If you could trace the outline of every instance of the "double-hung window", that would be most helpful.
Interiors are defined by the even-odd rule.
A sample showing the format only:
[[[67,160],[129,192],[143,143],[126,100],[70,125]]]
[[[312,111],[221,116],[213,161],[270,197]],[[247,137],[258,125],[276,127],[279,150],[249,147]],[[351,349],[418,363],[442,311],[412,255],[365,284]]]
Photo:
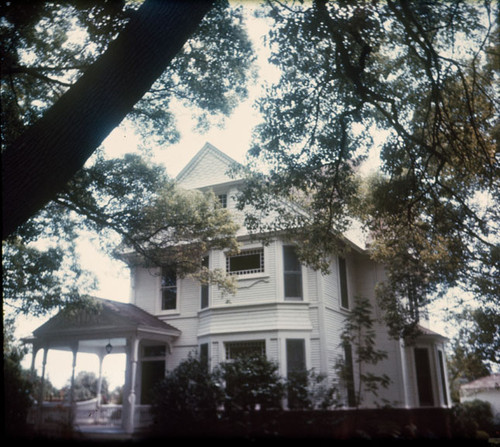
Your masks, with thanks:
[[[223,208],[227,208],[227,194],[220,194],[217,196],[220,206]]]
[[[301,264],[296,253],[295,247],[291,246],[283,246],[283,253],[284,277],[284,296],[285,300],[291,300],[300,301],[303,299],[302,282],[302,271]]]
[[[259,248],[257,249],[245,250],[238,254],[229,256],[226,257],[226,272],[231,275],[242,275],[260,273],[264,272],[264,248]]]
[[[177,277],[176,273],[174,269],[170,267],[162,267],[161,284],[161,310],[175,310],[177,307]]]
[[[209,305],[209,285],[206,283],[202,283],[201,286],[201,306],[199,306],[203,309],[208,307]],[[209,257],[207,256],[203,258],[202,263],[202,267],[204,268],[208,268],[209,266]]]

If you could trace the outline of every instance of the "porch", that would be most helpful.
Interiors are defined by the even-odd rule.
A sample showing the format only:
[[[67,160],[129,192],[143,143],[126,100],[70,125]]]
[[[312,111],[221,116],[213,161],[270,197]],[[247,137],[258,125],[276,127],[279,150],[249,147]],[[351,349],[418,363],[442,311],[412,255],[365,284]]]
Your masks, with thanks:
[[[149,403],[146,398],[146,392],[151,385],[152,380],[159,380],[165,372],[164,366],[166,358],[170,350],[170,343],[180,335],[180,331],[133,305],[114,301],[92,298],[89,306],[67,312],[62,311],[32,333],[34,336],[24,341],[33,345],[32,368],[33,376],[35,360],[38,351],[43,350],[41,382],[38,398],[28,417],[28,421],[35,433],[52,438],[64,437],[129,439],[136,434],[146,430],[152,421]],[[48,402],[43,400],[47,352],[52,349],[72,352],[73,356],[69,396],[64,401]],[[103,359],[111,353],[126,353],[125,381],[123,391],[123,405],[105,403],[101,401],[102,367]],[[99,360],[99,374],[96,398],[81,402],[77,402],[74,395],[75,369],[78,352],[96,354]],[[151,376],[150,363],[156,364],[155,375]],[[152,351],[156,362],[151,362]]]

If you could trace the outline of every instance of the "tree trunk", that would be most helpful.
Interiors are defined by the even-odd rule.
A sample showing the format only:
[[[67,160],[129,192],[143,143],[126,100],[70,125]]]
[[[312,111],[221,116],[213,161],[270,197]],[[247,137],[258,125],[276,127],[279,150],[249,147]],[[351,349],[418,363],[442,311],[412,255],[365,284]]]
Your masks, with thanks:
[[[2,240],[8,236],[52,199],[84,164],[102,142],[150,88],[181,48],[212,6],[213,0],[186,1],[146,0],[123,31],[102,55],[40,120],[26,131],[2,153],[3,221]]]

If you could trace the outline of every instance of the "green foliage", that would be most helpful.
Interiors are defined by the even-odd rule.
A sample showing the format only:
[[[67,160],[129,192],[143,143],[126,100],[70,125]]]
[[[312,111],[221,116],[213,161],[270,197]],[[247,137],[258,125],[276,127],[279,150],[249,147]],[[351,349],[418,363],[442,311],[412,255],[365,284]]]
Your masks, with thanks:
[[[98,153],[91,163],[77,174],[55,200],[3,242],[3,301],[15,312],[40,315],[54,308],[78,301],[81,295],[92,292],[96,285],[92,276],[80,268],[76,246],[78,235],[88,230],[100,241],[104,250],[122,259],[124,254],[135,250],[135,258],[128,261],[157,266],[167,264],[176,266],[179,276],[195,275],[200,272],[202,257],[212,248],[238,248],[234,236],[238,227],[233,222],[227,210],[221,207],[213,194],[181,190],[168,177],[164,168],[136,155],[127,155],[121,159],[106,159]],[[203,280],[216,284],[229,293],[234,292],[234,281],[220,272],[214,271],[203,274]],[[174,244],[182,244],[181,250]]]
[[[30,3],[6,2],[2,4],[1,44],[0,49],[2,64],[2,106],[2,145],[7,145],[29,125],[38,119],[81,75],[99,56],[124,28],[142,2],[113,1],[109,2],[87,1],[83,2]],[[159,144],[176,142],[179,137],[175,124],[175,109],[181,105],[195,106],[199,122],[207,123],[211,114],[227,116],[247,94],[246,84],[252,76],[250,68],[253,60],[251,44],[242,23],[241,8],[231,8],[225,0],[217,2],[204,19],[201,25],[169,67],[127,117],[127,121],[134,123],[140,133],[150,138],[154,136]]]
[[[500,316],[498,303],[492,302],[491,305],[473,309],[469,306],[463,309],[455,318],[462,322],[457,338],[467,345],[469,351],[475,354],[487,364],[496,365],[500,365]]]
[[[308,371],[300,371],[289,373],[286,382],[288,405],[289,409],[312,410],[327,410],[340,405],[340,398],[338,388],[334,385],[329,385],[327,377],[316,373],[313,369]]]
[[[458,437],[469,438],[475,438],[478,431],[485,431],[491,434],[494,426],[493,423],[493,414],[490,402],[476,400],[464,402],[453,406],[452,411],[453,418],[452,419],[454,436]]]
[[[157,385],[154,391],[154,397],[152,409],[158,429],[166,433],[189,433],[193,430],[200,429],[200,425],[211,424],[217,420],[217,409],[222,400],[222,391],[205,365],[193,356],[190,356],[167,374],[164,380]]]
[[[202,251],[212,246],[221,246],[232,237],[235,228],[229,221],[226,211],[214,208],[212,199],[206,195],[184,194],[175,189],[163,170],[137,157],[127,156],[120,160],[107,160],[98,154],[53,201],[3,242],[4,262],[3,289],[4,302],[15,312],[39,314],[77,299],[80,293],[88,293],[96,288],[95,279],[81,269],[75,247],[79,234],[87,229],[98,236],[106,249],[112,251],[121,240],[142,255],[142,262],[156,263],[173,262],[181,275],[195,273],[199,266]],[[6,2],[1,4],[0,45],[2,94],[2,148],[7,147],[29,126],[38,120],[102,53],[134,14],[140,2],[85,2],[28,3]],[[210,115],[226,117],[247,94],[246,83],[251,78],[252,49],[242,22],[241,8],[231,8],[225,0],[216,3],[199,28],[173,62],[129,115],[127,121],[132,122],[145,135],[156,138],[158,143],[173,142],[178,139],[173,110],[182,106],[195,106],[199,122],[210,123]],[[173,243],[189,238],[194,241],[184,257],[170,251],[167,259],[159,259],[159,251]],[[234,283],[214,273],[209,279],[229,291],[234,290]],[[161,245],[155,237],[162,232]]]
[[[380,388],[387,388],[391,382],[390,377],[386,374],[377,375],[369,371],[369,365],[375,365],[387,358],[387,354],[384,350],[376,349],[376,333],[374,328],[375,320],[372,315],[372,306],[369,300],[363,297],[355,296],[353,306],[345,320],[344,327],[340,335],[343,346],[349,346],[353,348],[353,367],[345,362],[340,362],[339,367],[340,376],[343,380],[346,386],[350,386],[354,387],[356,383],[358,387],[355,396],[355,403],[358,407],[362,402],[362,398],[366,393],[370,393],[377,398]],[[357,373],[358,379],[351,383],[354,377],[353,373]]]
[[[270,59],[281,71],[281,77],[275,85],[269,85],[257,106],[266,118],[255,131],[247,193],[243,195],[241,205],[252,205],[258,210],[246,219],[253,230],[288,231],[307,248],[299,253],[305,263],[323,269],[328,263],[327,255],[342,248],[337,241],[350,226],[353,218],[359,218],[370,235],[372,257],[386,266],[387,279],[378,292],[394,336],[405,336],[419,320],[421,311],[430,300],[455,286],[474,291],[483,304],[498,296],[498,181],[498,125],[499,99],[496,85],[498,78],[498,10],[488,2],[330,2],[318,0],[313,2],[270,3],[264,13],[274,21],[268,40],[272,54]],[[358,178],[358,167],[375,143],[372,135],[381,130],[380,174],[368,180]],[[255,189],[262,176],[253,174],[256,168],[267,170],[263,186]],[[283,205],[283,200],[297,203],[301,211]]]
[[[33,392],[35,388],[21,367],[21,361],[25,354],[24,350],[14,343],[12,322],[6,321],[3,328],[3,398],[4,434],[9,438],[17,438],[26,433],[27,427],[27,418],[28,412],[34,402]]]
[[[92,372],[82,371],[81,370],[75,378],[73,390],[73,396],[75,401],[86,401],[97,397],[98,385],[99,378]],[[105,377],[102,377],[101,394],[104,400],[108,401],[110,396],[108,383]],[[69,399],[69,395],[71,391],[70,386],[64,388],[65,399]]]
[[[20,363],[20,359],[12,354],[3,356],[3,403],[4,425],[5,433],[9,438],[21,436],[27,429],[27,420],[28,412],[33,404],[33,399],[32,394],[33,388],[31,382],[24,377],[21,371]]]
[[[195,357],[191,355],[168,373],[163,381],[158,384],[154,392],[153,411],[157,427],[162,433],[192,435],[212,433],[220,421],[219,412],[223,407],[226,421],[231,425],[238,425],[242,414],[255,411],[258,405],[261,411],[281,408],[281,401],[284,396],[285,387],[283,380],[278,376],[276,364],[262,356],[240,357],[230,362],[221,363],[214,371],[210,372],[205,364]]]
[[[491,372],[487,364],[484,362],[479,353],[473,351],[465,339],[456,338],[451,347],[451,352],[448,358],[447,365],[450,387],[450,392],[451,398],[454,403],[460,402],[460,385],[464,383],[471,382],[482,377],[488,376]]]
[[[216,374],[224,384],[224,405],[225,409],[228,413],[247,411],[255,411],[258,407],[262,410],[277,409],[281,408],[281,401],[284,396],[285,386],[281,377],[279,376],[277,364],[260,355],[252,356],[241,356],[230,362],[221,363]]]

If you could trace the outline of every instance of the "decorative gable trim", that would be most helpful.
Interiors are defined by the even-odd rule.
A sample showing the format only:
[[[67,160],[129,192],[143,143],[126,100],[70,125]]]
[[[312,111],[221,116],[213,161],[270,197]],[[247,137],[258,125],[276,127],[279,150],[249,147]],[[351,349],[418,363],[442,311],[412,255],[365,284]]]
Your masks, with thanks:
[[[238,164],[235,160],[224,153],[208,142],[206,142],[204,146],[200,150],[191,160],[179,173],[176,178],[176,181],[180,183],[187,178],[192,171],[196,168],[209,153],[213,155],[223,162],[230,166],[234,164]]]

